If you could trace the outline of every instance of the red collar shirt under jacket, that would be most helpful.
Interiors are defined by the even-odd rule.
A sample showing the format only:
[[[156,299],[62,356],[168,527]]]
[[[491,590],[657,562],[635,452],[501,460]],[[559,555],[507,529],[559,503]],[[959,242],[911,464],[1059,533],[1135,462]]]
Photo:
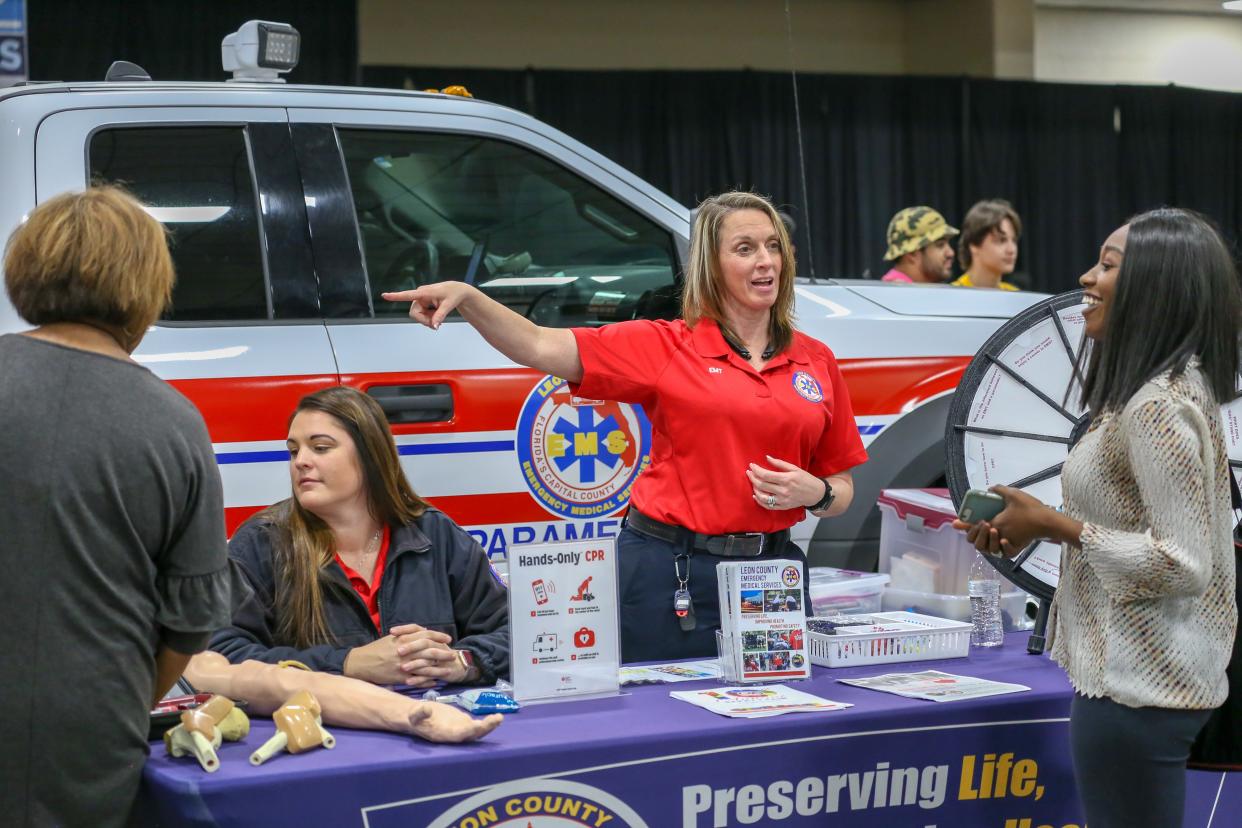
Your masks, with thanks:
[[[692,329],[683,321],[642,321],[573,329],[584,370],[583,380],[571,388],[577,396],[641,404],[652,425],[651,463],[635,484],[631,503],[646,516],[706,534],[777,531],[793,525],[805,516],[804,508],[770,511],[755,503],[746,471],[750,462],[772,468],[765,455],[783,459],[821,477],[850,469],[868,458],[855,422],[849,396],[834,355],[826,345],[797,331],[788,349],[776,355],[759,372],[730,348],[715,321],[702,320]]]

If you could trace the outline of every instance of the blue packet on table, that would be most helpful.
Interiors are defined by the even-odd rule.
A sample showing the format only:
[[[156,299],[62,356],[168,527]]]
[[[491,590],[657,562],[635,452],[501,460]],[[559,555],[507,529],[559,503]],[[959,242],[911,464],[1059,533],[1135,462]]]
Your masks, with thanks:
[[[473,714],[508,713],[518,712],[521,705],[510,696],[497,690],[484,688],[467,690],[462,692],[456,696],[455,702],[464,709]]]
[[[425,701],[437,701],[456,704],[472,714],[484,715],[492,713],[514,713],[520,711],[520,704],[505,692],[492,688],[477,688],[463,691],[455,695],[441,695],[433,689],[422,696]]]

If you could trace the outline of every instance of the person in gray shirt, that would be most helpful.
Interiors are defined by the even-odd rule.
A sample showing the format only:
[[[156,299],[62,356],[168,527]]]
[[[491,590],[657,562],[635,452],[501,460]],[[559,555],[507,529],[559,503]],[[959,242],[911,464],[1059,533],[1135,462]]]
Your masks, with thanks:
[[[35,330],[0,337],[0,558],[0,647],[6,663],[0,677],[0,809],[4,825],[123,825],[129,816],[148,748],[148,710],[173,685],[193,653],[204,649],[211,631],[229,621],[230,582],[224,531],[222,489],[205,423],[186,398],[129,357],[169,301],[174,274],[163,229],[132,197],[113,187],[100,187],[51,199],[35,209],[9,240],[4,263],[6,288],[16,310]]]

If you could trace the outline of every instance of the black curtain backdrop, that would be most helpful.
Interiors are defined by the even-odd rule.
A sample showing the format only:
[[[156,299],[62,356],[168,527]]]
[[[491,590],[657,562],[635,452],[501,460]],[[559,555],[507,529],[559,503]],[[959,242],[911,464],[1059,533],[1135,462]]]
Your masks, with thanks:
[[[102,81],[113,60],[128,60],[144,67],[154,80],[183,81],[215,81],[227,79],[221,64],[220,43],[224,36],[237,30],[246,20],[257,19],[289,23],[302,35],[300,64],[285,77],[291,83],[350,85],[357,83],[357,19],[356,0],[171,0],[27,0],[29,73],[32,80]]]
[[[413,67],[357,67],[357,0],[49,0],[30,0],[27,8],[32,79],[99,80],[116,58],[138,62],[157,80],[220,80],[219,40],[253,17],[292,23],[303,34],[301,64],[288,76],[289,82],[410,88],[465,84],[476,96],[530,113],[575,137],[688,205],[728,188],[753,189],[771,196],[796,217],[800,272],[833,277],[879,276],[887,221],[900,207],[930,203],[957,224],[972,203],[988,196],[1009,198],[1025,220],[1016,282],[1053,293],[1073,288],[1107,234],[1133,213],[1164,204],[1199,209],[1218,223],[1232,244],[1242,228],[1242,143],[1242,95],[1172,87],[1104,86],[973,79],[799,74],[798,78],[804,167],[800,162],[792,79],[788,73],[734,72],[503,70]]]
[[[712,193],[739,186],[768,194],[795,215],[801,272],[833,277],[880,276],[886,224],[897,209],[914,204],[932,204],[956,225],[973,202],[995,196],[1012,201],[1026,225],[1015,280],[1026,287],[1056,293],[1077,287],[1077,277],[1094,261],[1104,237],[1133,214],[1162,204],[1189,207],[1209,215],[1234,245],[1242,228],[1242,143],[1242,95],[1172,87],[1109,86],[952,78],[798,75],[809,216],[804,209],[791,75],[748,71],[714,72],[505,70],[441,68],[362,67],[362,82],[368,86],[422,88],[464,83],[478,97],[523,110],[559,128],[691,206]]]

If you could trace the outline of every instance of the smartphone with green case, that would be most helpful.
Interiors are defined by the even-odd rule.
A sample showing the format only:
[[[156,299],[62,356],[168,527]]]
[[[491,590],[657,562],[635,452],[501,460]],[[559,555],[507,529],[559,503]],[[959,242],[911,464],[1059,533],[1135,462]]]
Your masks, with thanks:
[[[1005,508],[1005,502],[1002,496],[989,491],[978,489],[969,489],[965,495],[958,512],[959,518],[966,523],[975,523],[981,521],[990,521]]]

